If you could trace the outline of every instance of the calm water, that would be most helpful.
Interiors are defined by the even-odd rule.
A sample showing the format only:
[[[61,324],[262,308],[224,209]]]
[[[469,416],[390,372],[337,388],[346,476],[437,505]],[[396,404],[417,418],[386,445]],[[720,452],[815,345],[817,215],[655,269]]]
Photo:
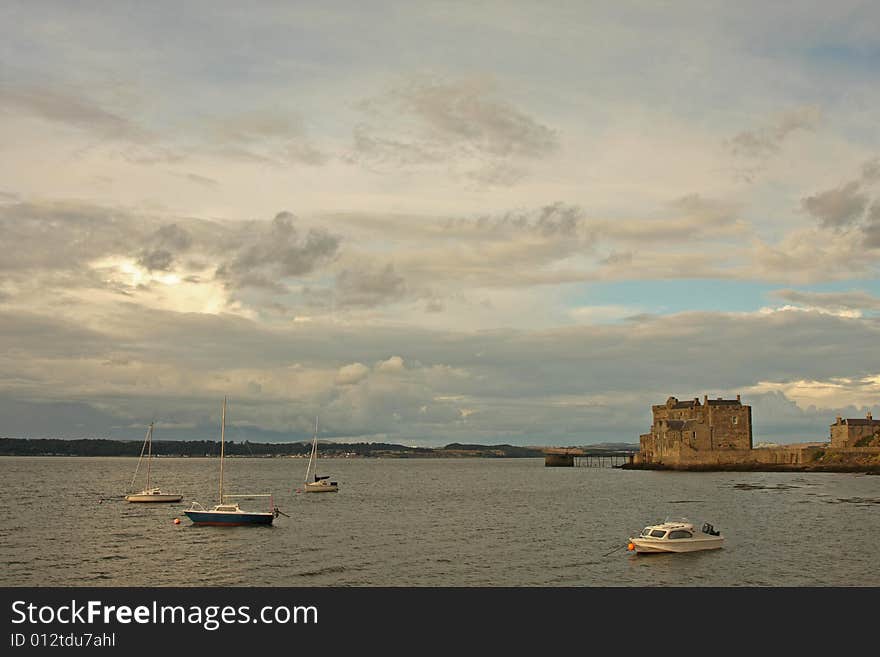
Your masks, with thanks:
[[[217,459],[155,459],[153,480],[164,488],[184,494],[184,503],[152,506],[98,500],[124,491],[134,473],[135,458],[0,458],[0,491],[6,504],[0,526],[0,585],[185,586],[189,585],[348,586],[623,586],[664,585],[729,586],[880,585],[876,541],[880,533],[880,477],[849,474],[724,473],[668,473],[589,468],[545,468],[539,459],[384,459],[320,460],[319,471],[341,482],[339,494],[295,495],[307,462],[294,459],[227,459],[227,492],[274,492],[277,505],[292,517],[279,517],[273,527],[195,528],[181,512],[195,499],[206,505],[216,503]],[[687,555],[634,556],[621,548],[632,531],[666,516],[713,522],[726,536],[725,549]],[[260,499],[244,508],[263,507]]]

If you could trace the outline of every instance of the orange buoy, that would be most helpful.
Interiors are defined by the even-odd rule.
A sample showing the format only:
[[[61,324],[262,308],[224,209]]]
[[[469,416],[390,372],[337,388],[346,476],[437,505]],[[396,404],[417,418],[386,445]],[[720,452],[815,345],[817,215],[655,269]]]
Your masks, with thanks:
[[[628,551],[632,551],[636,548],[635,547],[633,543],[629,543],[627,546]]]
[[[173,523],[177,525],[178,524],[180,524],[180,519],[178,518],[174,518]]]

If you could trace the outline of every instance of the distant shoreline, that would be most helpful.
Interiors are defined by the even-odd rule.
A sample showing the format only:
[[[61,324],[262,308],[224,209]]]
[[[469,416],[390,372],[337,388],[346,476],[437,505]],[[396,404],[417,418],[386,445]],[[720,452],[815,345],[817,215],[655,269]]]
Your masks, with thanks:
[[[439,448],[415,447],[389,443],[341,443],[321,442],[321,458],[537,458],[546,456],[544,450],[536,447],[524,447],[508,445],[483,445],[452,443]],[[102,439],[54,439],[50,438],[30,439],[0,438],[0,456],[29,456],[140,457],[143,442]],[[225,445],[225,456],[232,458],[308,458],[312,442],[276,443],[259,443],[227,441]],[[219,457],[220,445],[219,441],[152,441],[153,456],[159,458],[190,458]]]

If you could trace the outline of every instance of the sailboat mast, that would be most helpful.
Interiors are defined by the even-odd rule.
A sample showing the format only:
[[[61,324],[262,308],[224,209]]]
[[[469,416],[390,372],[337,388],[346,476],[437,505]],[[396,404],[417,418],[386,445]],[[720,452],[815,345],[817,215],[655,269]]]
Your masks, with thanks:
[[[220,466],[220,471],[219,492],[220,496],[219,503],[223,505],[223,471],[224,457],[225,435],[225,420],[227,400],[225,396],[224,398],[221,421],[221,443]]]
[[[148,458],[147,471],[146,490],[149,491],[150,489],[151,461],[151,451],[152,439],[153,427],[154,423],[151,422],[148,433]]]
[[[315,433],[313,438],[313,442],[306,474],[305,483],[309,482],[313,463],[316,456],[317,439],[318,425],[318,418],[316,415],[316,422]]]
[[[316,415],[316,424],[314,437],[313,444],[313,457],[314,455],[313,468],[314,466],[313,474],[316,478],[317,474],[317,457],[318,425],[318,418]]]
[[[134,486],[144,454],[147,446],[147,438],[149,437],[151,429],[148,429],[139,457],[137,464],[135,473],[134,474],[129,487],[129,491],[132,492],[134,491]]]

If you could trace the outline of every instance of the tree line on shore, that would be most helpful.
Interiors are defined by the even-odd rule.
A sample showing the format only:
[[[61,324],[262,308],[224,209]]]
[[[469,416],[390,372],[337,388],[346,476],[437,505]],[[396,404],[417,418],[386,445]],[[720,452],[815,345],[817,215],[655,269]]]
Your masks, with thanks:
[[[441,448],[415,447],[389,443],[357,443],[321,442],[320,454],[325,457],[353,456],[358,457],[392,456],[401,457],[465,456],[512,457],[542,457],[544,452],[535,448],[506,445],[478,445],[453,443]],[[0,456],[139,456],[144,442],[106,439],[0,438]],[[311,442],[275,443],[266,443],[226,441],[224,451],[227,456],[256,457],[307,456],[311,449]],[[190,457],[219,456],[220,442],[211,440],[187,440],[183,441],[152,441],[153,456]]]

